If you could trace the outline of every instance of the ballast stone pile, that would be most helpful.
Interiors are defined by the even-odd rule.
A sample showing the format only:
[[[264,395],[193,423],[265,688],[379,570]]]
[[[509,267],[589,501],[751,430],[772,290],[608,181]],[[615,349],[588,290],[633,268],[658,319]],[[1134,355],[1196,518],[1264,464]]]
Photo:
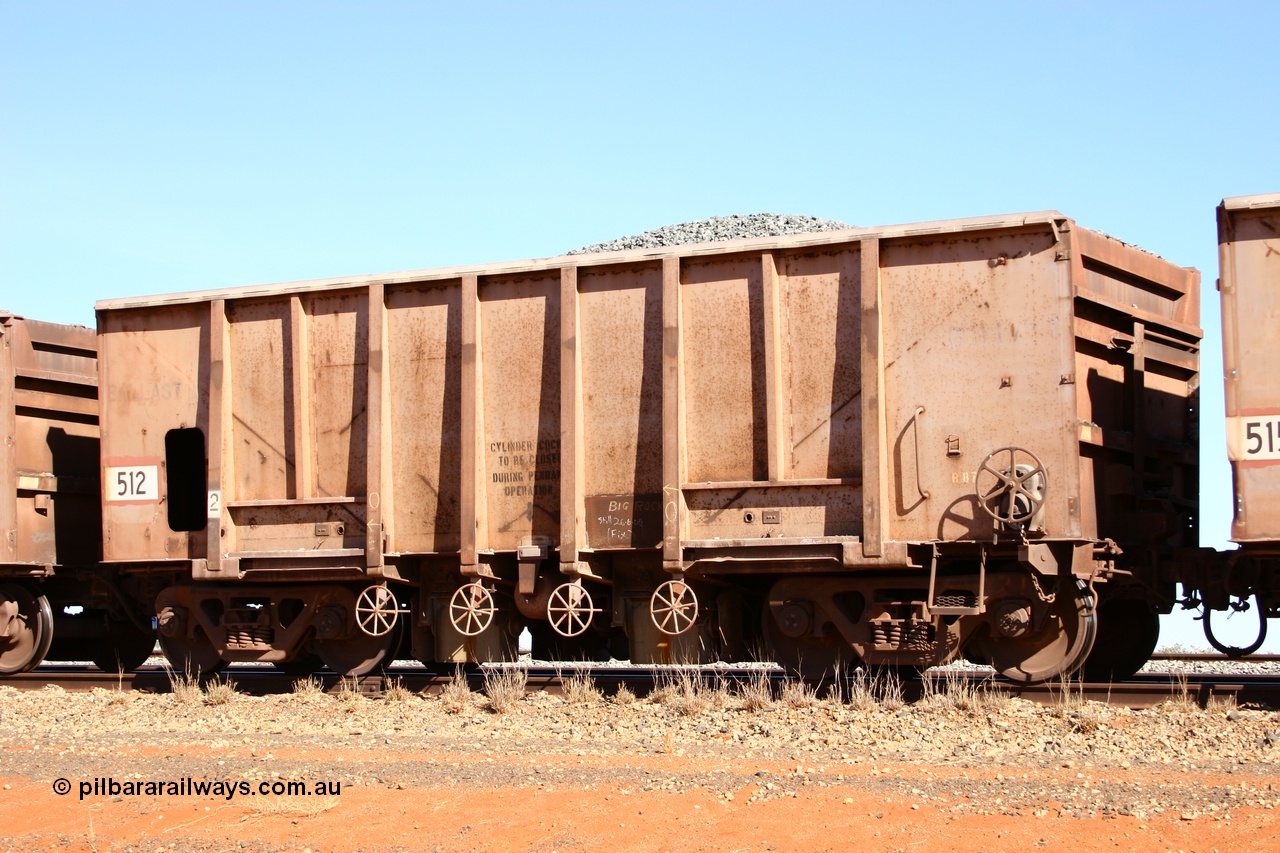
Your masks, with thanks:
[[[1227,674],[1280,676],[1280,661],[1262,660],[1220,660],[1198,661],[1166,660],[1153,660],[1147,662],[1140,671],[1146,673],[1174,673],[1183,672],[1195,674]]]
[[[291,695],[258,697],[231,692],[224,704],[209,704],[208,693],[186,696],[105,690],[70,693],[58,687],[24,691],[0,684],[0,749],[6,757],[6,779],[52,780],[102,777],[160,779],[173,772],[172,755],[217,753],[217,779],[337,779],[346,785],[524,788],[562,786],[619,793],[705,790],[728,802],[745,795],[749,803],[795,796],[804,789],[831,787],[885,793],[944,813],[1074,817],[1131,816],[1144,820],[1171,810],[1185,820],[1203,816],[1216,821],[1241,808],[1271,810],[1280,805],[1280,713],[1250,708],[1200,709],[1191,701],[1140,711],[1065,698],[1055,707],[994,694],[971,694],[963,705],[943,694],[908,705],[889,697],[820,698],[803,691],[754,705],[726,688],[669,692],[642,699],[592,698],[576,701],[535,691],[495,714],[483,696],[408,694],[397,700],[369,701],[354,693],[336,697],[305,690]],[[0,851],[15,842],[0,822]]]
[[[570,251],[566,254],[581,254],[664,247],[688,244],[806,233],[845,230],[854,227],[842,222],[809,216],[796,216],[763,213],[747,215],[733,215],[665,226],[633,236],[624,237]]]

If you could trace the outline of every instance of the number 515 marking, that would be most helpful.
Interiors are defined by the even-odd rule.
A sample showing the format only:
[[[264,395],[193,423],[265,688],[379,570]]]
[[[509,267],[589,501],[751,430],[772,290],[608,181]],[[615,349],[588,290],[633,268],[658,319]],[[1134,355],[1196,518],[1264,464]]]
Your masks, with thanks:
[[[1265,461],[1280,461],[1280,414],[1267,414],[1263,415],[1240,416],[1228,418],[1228,441],[1229,455],[1232,460],[1242,462]]]
[[[1265,453],[1269,455],[1277,452],[1277,438],[1276,433],[1280,431],[1280,423],[1270,420],[1261,422],[1257,421],[1246,421],[1246,428],[1245,437],[1248,445],[1245,450],[1246,456],[1258,456],[1264,452],[1264,445],[1263,433],[1265,429]]]

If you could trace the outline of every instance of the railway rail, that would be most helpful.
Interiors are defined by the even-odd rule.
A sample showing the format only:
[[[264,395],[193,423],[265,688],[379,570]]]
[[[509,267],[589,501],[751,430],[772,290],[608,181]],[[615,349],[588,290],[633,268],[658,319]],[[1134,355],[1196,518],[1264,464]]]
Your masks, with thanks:
[[[1058,704],[1068,697],[1139,709],[1152,708],[1171,699],[1184,698],[1203,708],[1218,702],[1280,709],[1280,676],[1269,674],[1213,673],[1142,673],[1126,680],[1110,683],[1081,682],[1025,684],[994,679],[986,672],[954,671],[946,678],[985,684],[983,688],[1043,704]],[[174,675],[167,667],[146,666],[133,673],[107,673],[88,666],[46,664],[31,672],[10,677],[4,683],[19,689],[34,690],[53,684],[67,691],[135,690],[159,693],[171,691]],[[381,674],[344,679],[331,671],[311,675],[330,693],[353,688],[370,697],[379,696],[388,682],[395,682],[414,692],[429,695],[439,694],[454,677],[452,673],[437,672],[418,666],[393,666]],[[636,695],[644,696],[680,670],[660,667],[591,666],[586,669],[602,693],[611,694],[624,685]],[[217,677],[232,681],[239,692],[257,697],[291,692],[299,677],[261,666],[231,666]],[[527,667],[527,691],[560,694],[564,678],[577,672],[572,665]],[[760,669],[695,669],[704,684],[732,687],[759,673]],[[927,686],[919,677],[902,680],[903,699],[911,703],[921,698]],[[466,674],[473,690],[483,690],[486,668],[473,668]],[[787,676],[777,671],[768,672],[776,693]],[[1187,657],[1162,656],[1168,661]]]
[[[1247,663],[1263,663],[1280,662],[1280,654],[1254,654],[1241,658],[1235,658],[1219,653],[1204,652],[1206,653],[1175,653],[1171,654],[1159,653],[1153,653],[1147,660],[1152,661],[1177,661],[1194,663],[1199,662],[1220,662],[1232,660]]]

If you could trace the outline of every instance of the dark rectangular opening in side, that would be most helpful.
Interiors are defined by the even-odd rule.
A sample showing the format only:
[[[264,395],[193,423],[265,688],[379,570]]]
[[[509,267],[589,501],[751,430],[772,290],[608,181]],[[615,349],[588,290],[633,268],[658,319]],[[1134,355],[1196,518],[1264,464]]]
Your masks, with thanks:
[[[206,525],[207,468],[205,453],[205,438],[202,430],[197,427],[168,430],[165,439],[166,465],[166,484],[168,504],[168,524],[173,531],[194,531],[203,529]]]

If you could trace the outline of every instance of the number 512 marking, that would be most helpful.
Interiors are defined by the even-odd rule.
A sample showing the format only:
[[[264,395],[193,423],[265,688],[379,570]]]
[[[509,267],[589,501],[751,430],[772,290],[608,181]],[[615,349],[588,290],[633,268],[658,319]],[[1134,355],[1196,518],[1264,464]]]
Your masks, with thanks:
[[[140,465],[138,466],[116,466],[106,467],[104,487],[106,501],[113,503],[130,503],[155,502],[159,500],[159,484],[158,465]]]

